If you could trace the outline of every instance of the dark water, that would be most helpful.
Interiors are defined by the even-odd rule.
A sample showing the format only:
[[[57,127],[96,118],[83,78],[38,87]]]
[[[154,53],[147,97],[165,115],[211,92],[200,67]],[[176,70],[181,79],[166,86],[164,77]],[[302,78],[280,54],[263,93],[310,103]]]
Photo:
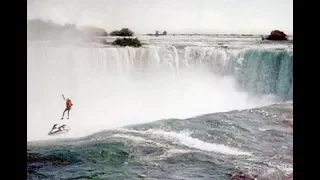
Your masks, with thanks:
[[[247,110],[211,114],[185,119],[169,119],[146,124],[128,126],[121,129],[100,132],[84,138],[55,141],[48,141],[28,143],[28,179],[160,179],[230,179],[227,173],[242,171],[259,175],[271,169],[277,169],[284,174],[292,172],[293,147],[292,114],[292,102],[287,102],[266,107]]]

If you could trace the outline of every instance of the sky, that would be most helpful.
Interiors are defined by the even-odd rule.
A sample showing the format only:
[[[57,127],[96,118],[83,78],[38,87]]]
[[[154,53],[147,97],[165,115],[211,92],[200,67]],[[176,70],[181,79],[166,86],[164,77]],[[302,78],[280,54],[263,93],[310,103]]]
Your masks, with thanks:
[[[156,29],[161,32],[165,30],[169,33],[234,33],[269,34],[272,30],[277,29],[283,31],[289,35],[293,35],[293,0],[28,0],[27,5],[27,20],[38,18],[46,20],[51,20],[59,24],[72,23],[80,26],[89,25],[100,27],[105,29],[109,32],[123,28],[129,28],[136,33],[155,33]]]

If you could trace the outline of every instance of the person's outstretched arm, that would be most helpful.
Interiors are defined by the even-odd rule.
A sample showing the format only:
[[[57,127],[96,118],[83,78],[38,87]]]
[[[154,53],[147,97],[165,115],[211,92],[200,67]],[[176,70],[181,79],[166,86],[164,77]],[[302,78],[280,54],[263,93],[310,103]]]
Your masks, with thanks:
[[[63,94],[62,95],[62,96],[65,101],[65,98]]]

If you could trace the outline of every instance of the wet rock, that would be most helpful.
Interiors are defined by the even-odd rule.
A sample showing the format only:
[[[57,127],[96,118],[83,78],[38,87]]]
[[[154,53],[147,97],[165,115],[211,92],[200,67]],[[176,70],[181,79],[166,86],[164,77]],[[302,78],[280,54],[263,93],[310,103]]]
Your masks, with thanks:
[[[273,170],[268,170],[268,171],[262,174],[257,177],[257,180],[282,180],[286,179],[284,173],[279,170],[271,169]]]
[[[293,180],[293,173],[290,174],[286,176],[286,180]]]
[[[230,180],[256,180],[254,179],[256,178],[251,175],[247,174],[243,172],[237,172],[239,173],[236,173],[232,174],[230,173],[226,174],[230,177]]]

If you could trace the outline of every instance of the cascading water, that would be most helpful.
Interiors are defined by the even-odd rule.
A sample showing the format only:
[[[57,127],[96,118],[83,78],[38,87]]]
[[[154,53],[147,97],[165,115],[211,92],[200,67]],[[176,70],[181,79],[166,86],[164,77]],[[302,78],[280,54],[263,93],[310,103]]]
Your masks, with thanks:
[[[201,114],[249,108],[266,105],[275,102],[275,99],[256,97],[249,93],[275,94],[283,98],[290,97],[292,86],[292,57],[284,51],[258,50],[235,50],[200,47],[187,47],[180,49],[170,45],[148,46],[141,48],[128,48],[107,47],[103,48],[91,47],[44,45],[28,44],[28,140],[47,139],[46,134],[54,122],[59,120],[65,107],[61,94],[71,98],[75,104],[70,113],[71,117],[69,121],[74,131],[69,132],[67,137],[77,137],[86,135],[100,130],[166,118],[183,118]],[[241,86],[242,92],[238,91]]]
[[[209,70],[216,75],[226,75],[233,76],[237,81],[238,86],[246,91],[259,94],[274,94],[285,100],[289,100],[292,99],[292,80],[292,64],[293,64],[291,51],[286,50],[262,49],[233,50],[229,50],[213,48],[193,47],[186,47],[183,60],[182,61],[186,67],[196,68],[200,66]]]
[[[252,49],[244,52],[242,66],[237,78],[241,87],[249,91],[262,94],[275,94],[286,100],[292,99],[292,81],[292,64],[293,66],[292,55],[286,50],[260,50]]]

